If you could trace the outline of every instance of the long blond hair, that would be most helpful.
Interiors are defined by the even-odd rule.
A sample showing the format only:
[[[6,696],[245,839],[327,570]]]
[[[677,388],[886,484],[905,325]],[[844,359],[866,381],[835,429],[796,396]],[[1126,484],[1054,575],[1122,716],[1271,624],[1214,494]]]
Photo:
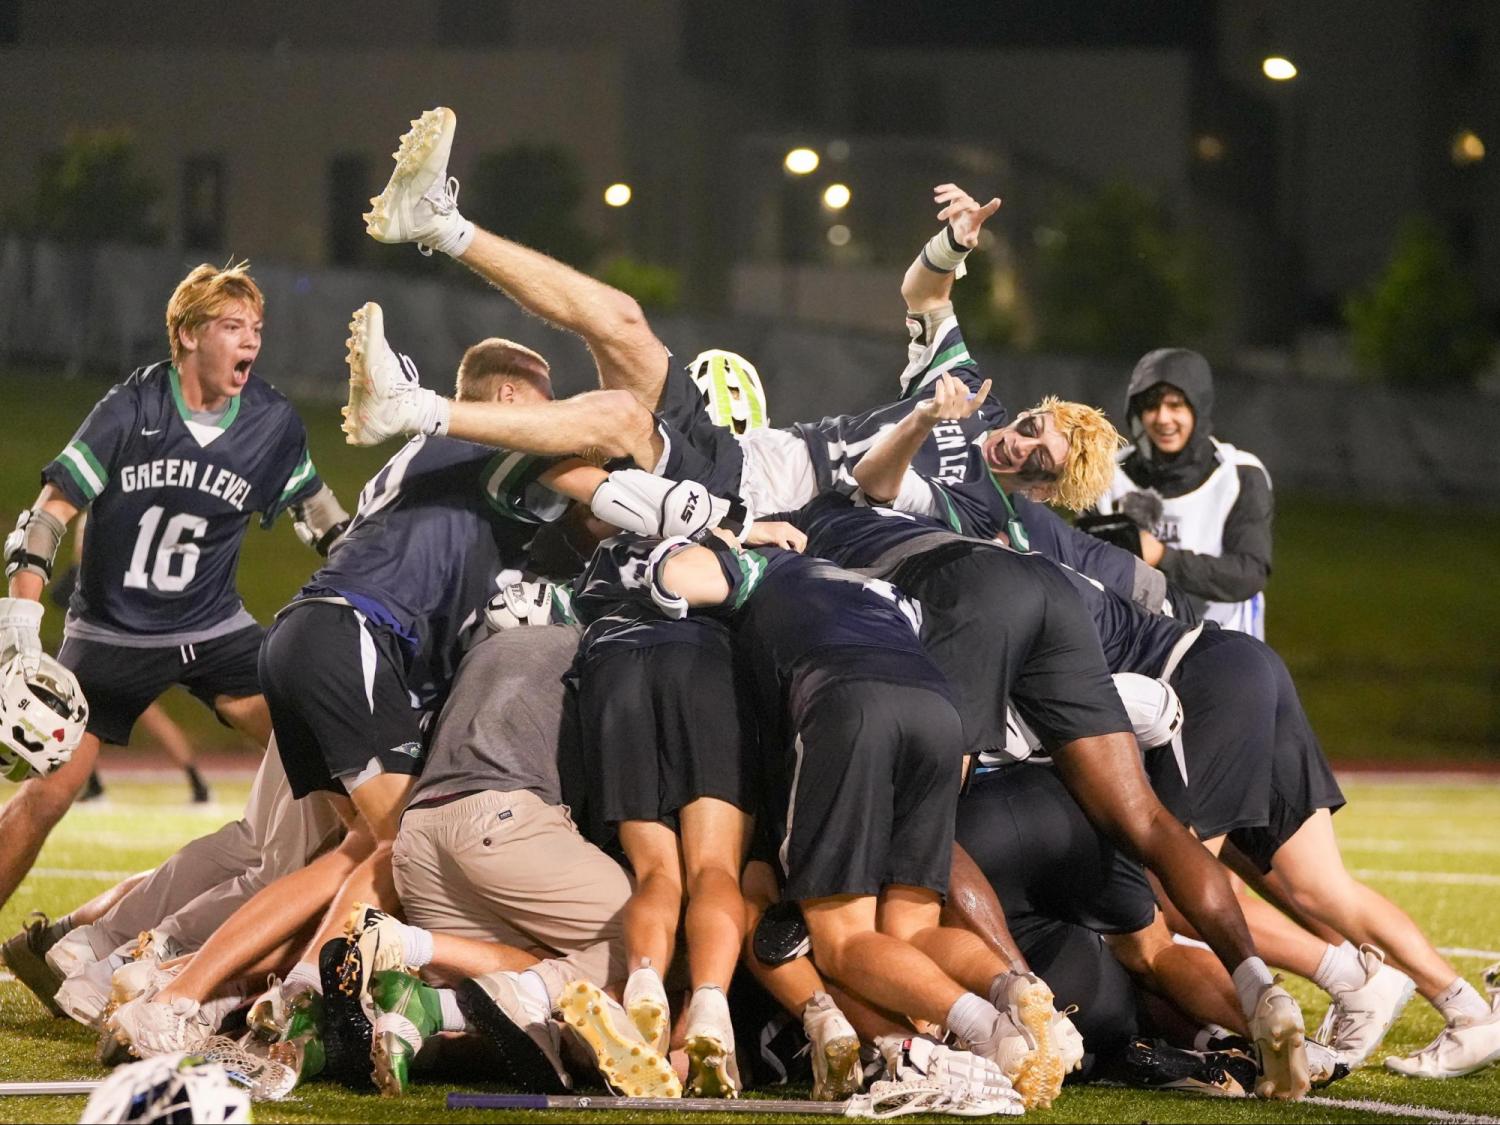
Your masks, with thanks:
[[[1109,489],[1115,473],[1116,453],[1127,444],[1102,411],[1084,404],[1061,400],[1055,396],[1047,396],[1030,413],[1050,413],[1055,425],[1068,441],[1068,455],[1053,484],[1053,499],[1059,504],[1075,512],[1083,511],[1095,505]]]

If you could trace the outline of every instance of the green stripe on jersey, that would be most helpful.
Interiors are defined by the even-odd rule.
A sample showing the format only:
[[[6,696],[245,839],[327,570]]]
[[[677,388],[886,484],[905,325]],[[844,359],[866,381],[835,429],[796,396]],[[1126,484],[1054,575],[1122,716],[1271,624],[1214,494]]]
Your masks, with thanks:
[[[109,476],[85,442],[78,440],[71,443],[63,450],[58,459],[68,471],[83,494],[91,501],[103,491],[109,481]]]
[[[280,496],[280,501],[285,501],[315,475],[316,471],[310,457],[310,453],[305,452],[302,459],[288,480]]]
[[[767,564],[763,558],[751,551],[741,551],[734,554],[734,558],[740,570],[742,578],[732,606],[734,610],[740,609],[758,586],[764,576]]]
[[[540,459],[532,455],[510,451],[501,451],[486,463],[481,475],[482,489],[487,500],[496,511],[505,517],[519,522],[535,524],[545,522],[525,506],[525,490],[535,477],[533,470]]]

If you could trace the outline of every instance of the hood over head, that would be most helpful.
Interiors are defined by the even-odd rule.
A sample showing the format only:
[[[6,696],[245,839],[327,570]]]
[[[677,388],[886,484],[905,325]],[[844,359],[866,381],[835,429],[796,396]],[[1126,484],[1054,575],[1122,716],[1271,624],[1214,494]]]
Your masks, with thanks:
[[[1175,495],[1197,486],[1212,470],[1216,453],[1211,442],[1214,395],[1212,372],[1207,360],[1197,352],[1180,348],[1163,348],[1148,353],[1139,360],[1131,374],[1127,391],[1127,420],[1136,450],[1130,455],[1127,469],[1138,482],[1165,495]],[[1187,446],[1176,455],[1162,455],[1150,442],[1140,418],[1146,393],[1164,383],[1180,390],[1194,411],[1194,429]]]

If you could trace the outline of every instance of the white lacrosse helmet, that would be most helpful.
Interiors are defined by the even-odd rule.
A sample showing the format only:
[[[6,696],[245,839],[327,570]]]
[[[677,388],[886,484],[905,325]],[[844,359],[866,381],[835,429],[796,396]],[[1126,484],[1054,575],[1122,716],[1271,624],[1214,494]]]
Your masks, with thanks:
[[[178,1052],[120,1066],[90,1095],[80,1121],[86,1125],[157,1125],[176,1125],[180,1123],[236,1123],[252,1121],[250,1092],[234,1082],[221,1064],[204,1062],[199,1056]]]
[[[36,671],[28,675],[19,654],[0,670],[0,770],[14,783],[30,777],[50,775],[69,761],[86,729],[88,706],[74,674],[50,656],[42,654]]]
[[[1151,749],[1168,744],[1181,728],[1184,717],[1182,705],[1174,689],[1165,681],[1134,673],[1118,673],[1113,675],[1115,686],[1132,724],[1137,741],[1142,749]]]
[[[715,425],[726,427],[738,433],[768,425],[765,393],[755,366],[738,354],[724,350],[710,349],[702,352],[689,364],[687,370],[706,402],[710,416]]]

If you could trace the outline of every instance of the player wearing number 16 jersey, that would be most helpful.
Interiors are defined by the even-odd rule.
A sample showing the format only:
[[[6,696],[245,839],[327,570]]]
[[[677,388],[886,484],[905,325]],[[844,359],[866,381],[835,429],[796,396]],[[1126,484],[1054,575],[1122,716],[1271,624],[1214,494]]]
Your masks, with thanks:
[[[59,455],[42,470],[43,490],[4,544],[10,596],[0,602],[0,658],[39,659],[40,595],[65,525],[84,507],[91,509],[90,544],[69,609],[59,661],[73,672],[91,706],[87,732],[70,762],[46,777],[29,779],[0,815],[0,830],[10,845],[0,857],[0,904],[8,898],[88,776],[102,741],[125,744],[140,713],[172,684],[182,684],[228,723],[264,744],[271,726],[256,672],[262,630],[244,607],[234,583],[242,538],[253,515],[267,528],[284,508],[294,510],[299,536],[325,552],[348,518],[318,476],[309,455],[304,427],[288,400],[250,372],[261,345],[264,297],[243,267],[221,268],[199,265],[179,284],[166,309],[172,358],[137,370],[100,401]]]

